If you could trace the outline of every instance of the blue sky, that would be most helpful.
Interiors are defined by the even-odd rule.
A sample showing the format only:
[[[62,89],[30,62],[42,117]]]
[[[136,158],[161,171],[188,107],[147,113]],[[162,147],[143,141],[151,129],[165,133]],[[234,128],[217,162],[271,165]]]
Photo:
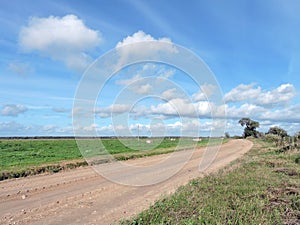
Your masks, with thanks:
[[[291,134],[300,130],[300,103],[299,99],[300,81],[300,13],[300,2],[296,0],[278,1],[274,0],[258,1],[216,1],[129,1],[123,0],[113,1],[79,1],[55,0],[35,1],[25,0],[1,1],[0,18],[0,136],[61,135],[73,135],[73,128],[88,131],[93,128],[100,135],[120,135],[128,127],[129,134],[136,135],[138,126],[143,135],[179,135],[184,130],[200,129],[199,135],[209,135],[214,126],[208,109],[214,110],[202,96],[214,91],[216,87],[204,82],[197,86],[187,75],[175,68],[157,63],[146,63],[122,69],[109,80],[99,95],[94,110],[94,122],[83,127],[74,127],[72,122],[74,97],[84,72],[93,61],[117,46],[148,40],[159,43],[165,42],[185,47],[200,57],[212,71],[219,85],[218,90],[222,90],[226,117],[226,130],[231,134],[241,134],[243,129],[238,123],[240,117],[249,117],[260,122],[260,131],[265,132],[272,126],[281,126]],[[165,90],[156,88],[156,97],[152,97],[155,77],[162,77],[176,84],[179,89],[166,85]],[[144,97],[139,101],[127,105],[126,98],[118,98],[123,89]],[[189,112],[189,106],[196,107],[197,115]],[[193,101],[184,101],[184,93]],[[152,81],[144,79],[152,75]],[[115,121],[111,115],[121,119]],[[174,104],[179,108],[174,112]]]

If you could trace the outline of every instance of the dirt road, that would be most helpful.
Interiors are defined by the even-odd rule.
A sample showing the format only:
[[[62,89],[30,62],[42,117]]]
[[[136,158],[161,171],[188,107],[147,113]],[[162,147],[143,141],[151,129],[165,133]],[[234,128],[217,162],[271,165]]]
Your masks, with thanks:
[[[205,175],[197,169],[205,148],[202,148],[195,151],[191,158],[178,173],[165,181],[156,184],[138,187],[118,184],[102,177],[91,167],[85,167],[50,175],[47,174],[5,181],[0,182],[0,224],[113,224],[124,218],[128,218],[146,208],[152,203],[163,195],[169,194],[173,192],[180,186],[195,178]],[[232,140],[222,146],[216,158],[209,168],[203,172],[207,173],[216,171],[242,155],[252,147],[252,142],[245,140]],[[155,164],[169,155],[159,155],[150,157],[126,161],[130,164],[139,166]],[[123,177],[123,173],[117,169],[113,170],[113,168],[119,168],[113,164],[105,165],[115,177]],[[146,178],[147,174],[135,172],[125,180],[127,181]],[[169,167],[174,170],[173,165],[176,167],[176,163],[172,163]],[[176,160],[182,158],[179,151]],[[155,171],[158,175],[163,171]]]

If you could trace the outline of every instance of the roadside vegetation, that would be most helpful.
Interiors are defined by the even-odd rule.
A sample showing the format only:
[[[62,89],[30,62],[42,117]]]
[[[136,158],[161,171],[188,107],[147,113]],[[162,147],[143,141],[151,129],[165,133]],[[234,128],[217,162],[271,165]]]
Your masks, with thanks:
[[[87,164],[80,151],[77,145],[76,140],[72,139],[40,139],[6,140],[2,139],[0,142],[0,180],[22,177],[47,172],[56,172],[81,166],[86,166]],[[109,153],[113,155],[116,160],[126,160],[134,158],[138,158],[148,156],[169,153],[175,151],[176,147],[184,149],[196,146],[197,147],[206,146],[209,142],[209,138],[204,138],[194,141],[190,138],[182,138],[179,146],[179,138],[164,138],[160,139],[156,138],[141,138],[138,140],[135,138],[125,138],[121,139],[115,138],[108,138],[106,139],[101,139],[101,142]],[[95,149],[96,146],[99,146],[100,139],[84,139],[80,142],[86,144],[85,149]],[[211,139],[210,144],[217,143],[219,139]],[[97,154],[101,156],[101,152],[94,151],[93,154]],[[99,161],[102,163],[108,161]],[[226,138],[223,142],[227,141]],[[94,163],[99,163],[98,161]],[[95,155],[90,156],[94,157]]]
[[[279,151],[278,147],[272,143],[259,139],[253,139],[254,145],[253,149],[242,158],[231,165],[215,174],[199,179],[192,180],[189,184],[178,189],[174,195],[163,198],[151,206],[148,210],[144,211],[131,220],[122,221],[121,224],[204,224],[296,224],[300,224],[300,151],[296,148],[285,151]]]

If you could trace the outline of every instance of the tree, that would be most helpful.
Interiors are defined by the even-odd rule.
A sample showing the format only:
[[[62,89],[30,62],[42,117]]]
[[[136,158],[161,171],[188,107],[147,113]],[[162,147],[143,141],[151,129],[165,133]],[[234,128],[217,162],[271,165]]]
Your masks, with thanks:
[[[230,136],[229,132],[225,132],[225,136],[226,138],[230,138]]]
[[[256,137],[257,139],[258,135],[258,131],[257,133],[256,128],[259,128],[259,122],[252,120],[249,118],[243,118],[239,120],[239,123],[244,127],[245,125],[244,131],[244,135],[243,133],[244,138],[251,136]]]
[[[274,127],[269,128],[269,132],[268,130],[267,134],[272,134],[280,136],[282,138],[286,137],[288,136],[287,131],[286,131],[283,129],[279,127],[276,126]]]

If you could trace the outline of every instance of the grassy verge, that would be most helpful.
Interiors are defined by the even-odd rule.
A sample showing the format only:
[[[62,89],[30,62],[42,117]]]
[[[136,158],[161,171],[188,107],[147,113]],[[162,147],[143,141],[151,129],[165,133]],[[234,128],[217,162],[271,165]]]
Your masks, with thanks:
[[[64,170],[87,165],[74,139],[54,139],[50,140],[40,139],[34,140],[30,139],[28,140],[0,140],[0,180],[22,177],[47,172],[58,172]],[[206,146],[210,140],[206,138],[196,143],[190,138],[182,138],[179,145],[179,139],[175,139],[165,138],[161,139],[153,138],[149,144],[149,139],[141,139],[138,141],[132,138],[116,139],[102,139],[101,142],[107,151],[114,156],[116,160],[126,160],[136,158],[173,152],[178,145],[182,148],[188,148],[196,144],[197,147]],[[80,142],[85,150],[91,151],[91,158],[101,155],[101,148],[99,151],[99,140],[92,139],[88,140],[81,140]],[[94,163],[101,163],[106,162],[105,160],[101,160]],[[212,139],[210,143],[214,144],[217,140]]]
[[[300,224],[300,179],[299,150],[292,150],[284,152],[277,151],[277,149],[270,144],[259,140],[255,140],[255,144],[252,150],[242,159],[235,162],[235,166],[228,167],[216,174],[208,176],[202,179],[198,179],[192,180],[189,184],[178,189],[174,195],[163,198],[131,220],[122,221],[121,224],[275,224]]]

